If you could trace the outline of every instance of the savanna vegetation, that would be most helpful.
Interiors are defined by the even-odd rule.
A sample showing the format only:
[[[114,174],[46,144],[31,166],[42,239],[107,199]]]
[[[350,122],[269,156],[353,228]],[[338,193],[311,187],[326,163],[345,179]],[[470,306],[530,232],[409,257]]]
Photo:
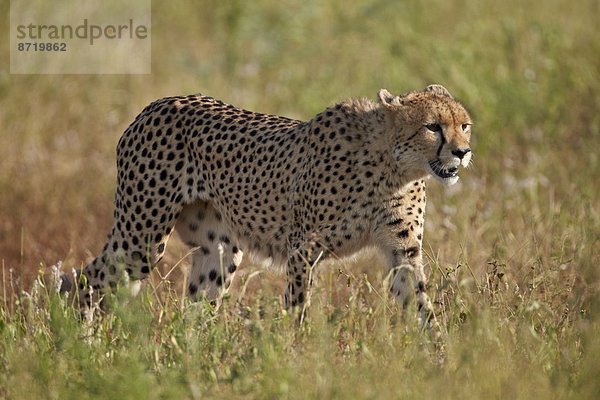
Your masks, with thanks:
[[[598,1],[386,1],[176,1],[152,3],[152,73],[148,75],[10,75],[8,38],[1,41],[0,94],[0,397],[15,399],[48,398],[483,398],[600,398],[600,390],[600,36],[597,25],[600,9]],[[473,163],[456,186],[445,188],[433,181],[429,183],[425,246],[431,293],[445,338],[445,362],[441,364],[426,332],[420,332],[410,312],[404,318],[382,286],[378,255],[369,253],[321,266],[307,320],[300,326],[280,308],[283,277],[248,264],[235,288],[218,309],[205,302],[190,303],[182,297],[186,250],[173,239],[167,256],[137,297],[131,297],[126,284],[111,300],[111,312],[82,322],[76,309],[56,292],[55,271],[81,268],[100,249],[111,225],[115,175],[115,146],[122,131],[147,103],[162,96],[201,92],[248,109],[306,119],[334,102],[350,97],[374,97],[380,87],[399,94],[431,83],[443,84],[470,109],[474,118]],[[0,12],[8,16],[9,1],[1,1]],[[0,21],[4,36],[9,24],[7,16]]]

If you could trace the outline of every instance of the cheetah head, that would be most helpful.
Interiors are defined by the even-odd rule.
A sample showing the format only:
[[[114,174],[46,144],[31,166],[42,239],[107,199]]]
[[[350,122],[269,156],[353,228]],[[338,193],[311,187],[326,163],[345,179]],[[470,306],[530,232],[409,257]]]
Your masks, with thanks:
[[[467,167],[471,159],[470,139],[472,122],[468,113],[462,105],[451,96],[447,89],[440,85],[430,85],[422,91],[409,93],[402,96],[395,96],[383,88],[378,94],[379,100],[386,114],[386,134],[390,137],[393,156],[407,174],[416,178],[425,175],[430,175],[448,186],[457,183],[459,167]]]

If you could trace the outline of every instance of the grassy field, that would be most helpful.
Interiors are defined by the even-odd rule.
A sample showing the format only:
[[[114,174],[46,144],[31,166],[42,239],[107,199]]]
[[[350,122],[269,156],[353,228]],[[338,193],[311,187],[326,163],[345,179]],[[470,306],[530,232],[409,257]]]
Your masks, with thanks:
[[[0,398],[266,398],[474,398],[600,398],[600,35],[597,26],[600,9],[598,1],[393,1],[173,1],[152,4],[152,75],[9,75],[8,38],[3,39],[0,66],[0,262],[2,278],[0,293]],[[376,254],[361,254],[357,259],[323,266],[307,320],[299,329],[278,303],[284,277],[248,265],[238,286],[218,311],[205,303],[188,303],[180,297],[184,267],[168,273],[186,254],[175,238],[164,261],[136,299],[124,288],[115,296],[112,314],[82,323],[73,307],[56,294],[50,267],[61,260],[64,271],[80,267],[99,251],[111,225],[115,175],[115,146],[122,131],[147,103],[162,96],[201,92],[248,109],[307,119],[328,105],[348,97],[374,97],[381,86],[395,93],[421,88],[430,83],[441,83],[469,107],[474,119],[474,164],[455,187],[444,188],[432,181],[429,185],[425,245],[431,292],[446,341],[446,362],[440,366],[426,334],[418,332],[410,316],[403,322],[398,307],[385,296]],[[8,17],[0,20],[2,36],[8,31]],[[8,16],[8,1],[0,1],[0,12]]]

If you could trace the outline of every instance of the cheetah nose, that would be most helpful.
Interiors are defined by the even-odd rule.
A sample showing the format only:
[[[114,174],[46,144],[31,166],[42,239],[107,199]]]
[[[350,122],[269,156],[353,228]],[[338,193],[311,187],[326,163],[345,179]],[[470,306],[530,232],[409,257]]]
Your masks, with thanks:
[[[462,160],[466,154],[470,152],[472,150],[469,148],[458,148],[460,149],[453,150],[452,153],[454,155],[460,159]]]

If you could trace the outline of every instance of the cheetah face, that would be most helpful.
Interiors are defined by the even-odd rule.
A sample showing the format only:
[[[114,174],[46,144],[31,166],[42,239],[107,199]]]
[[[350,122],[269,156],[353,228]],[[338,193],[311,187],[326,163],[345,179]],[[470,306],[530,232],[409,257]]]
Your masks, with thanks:
[[[439,85],[431,85],[421,92],[412,92],[400,97],[391,95],[387,90],[382,89],[379,94],[380,101],[388,113],[390,124],[394,157],[399,164],[416,175],[427,174],[432,176],[444,184],[451,185],[458,181],[459,167],[467,167],[471,159],[470,139],[472,122],[469,115],[462,105],[452,97],[446,89]]]
[[[459,127],[448,124],[441,124],[437,122],[424,124],[425,135],[435,135],[435,143],[438,145],[435,157],[427,159],[426,171],[432,176],[446,185],[451,185],[457,182],[459,178],[458,173],[459,167],[467,167],[471,159],[471,150],[469,146],[469,142],[471,127],[471,123],[467,122],[461,123]]]

